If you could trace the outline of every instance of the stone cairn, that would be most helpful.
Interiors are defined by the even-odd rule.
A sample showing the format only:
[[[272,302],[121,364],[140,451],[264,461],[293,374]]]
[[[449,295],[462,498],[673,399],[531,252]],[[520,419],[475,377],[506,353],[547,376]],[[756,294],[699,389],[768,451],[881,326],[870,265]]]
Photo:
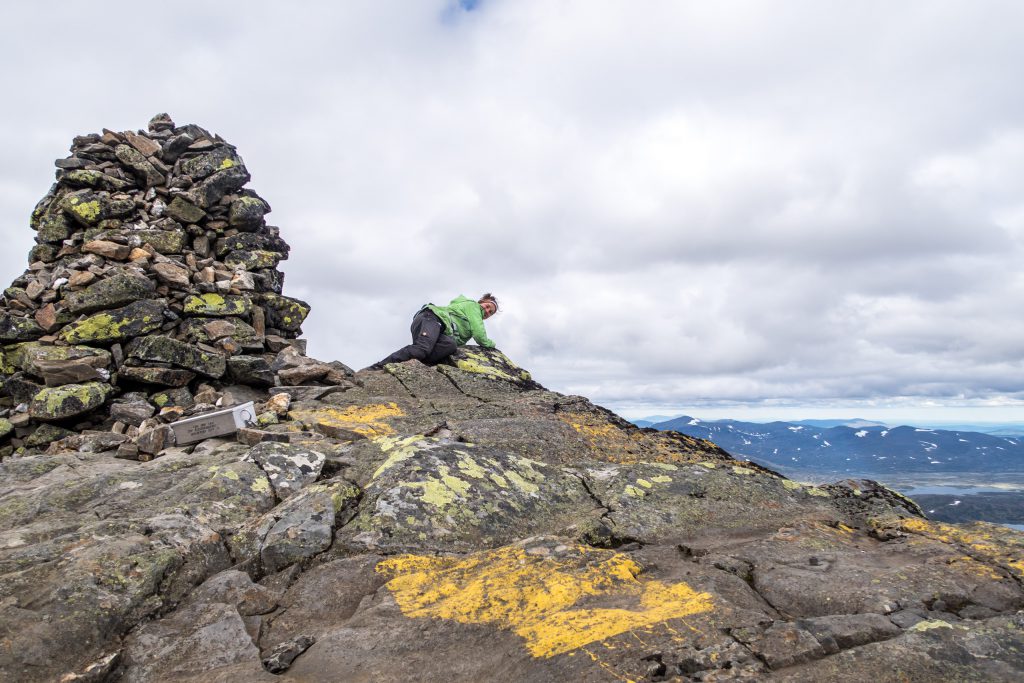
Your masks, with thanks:
[[[116,449],[121,457],[149,459],[171,438],[167,422],[262,395],[254,389],[316,382],[341,385],[352,372],[340,363],[325,364],[306,358],[300,327],[310,310],[305,302],[282,295],[284,276],[276,267],[290,252],[277,227],[266,225],[270,205],[245,185],[251,178],[234,146],[196,125],[178,126],[164,113],[150,120],[147,132],[110,132],[75,137],[69,157],[57,160],[56,182],[31,214],[31,225],[36,235],[27,270],[4,291],[0,306],[0,333],[3,398],[0,407],[0,458],[45,447],[57,441],[78,438],[66,446],[96,450]]]

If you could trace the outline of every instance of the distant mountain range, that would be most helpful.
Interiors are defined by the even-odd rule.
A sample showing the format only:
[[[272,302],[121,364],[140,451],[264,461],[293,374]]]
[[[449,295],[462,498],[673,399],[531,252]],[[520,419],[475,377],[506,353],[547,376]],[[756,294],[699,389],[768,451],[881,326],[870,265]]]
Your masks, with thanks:
[[[645,425],[639,419],[636,424],[662,430],[674,430],[688,435],[712,440],[735,456],[752,460],[788,475],[816,473],[866,477],[883,477],[894,474],[905,475],[959,473],[997,473],[1024,477],[1024,438],[969,431],[918,428],[909,426],[892,427],[866,420],[807,420],[796,422],[751,423],[732,420],[703,421],[686,415],[666,421]]]

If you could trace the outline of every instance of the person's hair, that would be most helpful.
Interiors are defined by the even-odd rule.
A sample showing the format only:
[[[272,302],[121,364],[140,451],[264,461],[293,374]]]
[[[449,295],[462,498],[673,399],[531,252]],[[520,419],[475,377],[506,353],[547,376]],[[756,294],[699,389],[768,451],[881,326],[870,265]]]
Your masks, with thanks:
[[[500,309],[499,304],[496,298],[489,292],[487,292],[481,296],[478,300],[478,304],[483,304],[485,301],[490,302],[494,305],[495,309],[495,313]]]

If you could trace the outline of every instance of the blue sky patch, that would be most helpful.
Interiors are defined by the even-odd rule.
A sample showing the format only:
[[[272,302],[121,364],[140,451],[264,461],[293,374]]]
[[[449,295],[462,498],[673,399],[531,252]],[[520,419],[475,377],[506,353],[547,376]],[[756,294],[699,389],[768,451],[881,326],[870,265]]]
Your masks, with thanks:
[[[442,22],[448,24],[453,24],[457,22],[461,15],[472,12],[480,8],[484,0],[451,0],[442,12],[441,17]]]

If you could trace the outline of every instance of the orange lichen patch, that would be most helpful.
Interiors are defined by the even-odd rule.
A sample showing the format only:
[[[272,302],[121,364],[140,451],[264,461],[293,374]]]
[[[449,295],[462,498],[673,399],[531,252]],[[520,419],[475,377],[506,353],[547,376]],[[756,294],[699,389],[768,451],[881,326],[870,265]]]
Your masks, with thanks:
[[[712,597],[683,583],[670,584],[639,579],[640,566],[623,554],[581,546],[563,549],[562,553],[512,546],[459,558],[410,555],[392,557],[379,563],[376,570],[392,577],[387,585],[405,615],[415,618],[441,618],[469,624],[492,624],[514,632],[526,640],[526,647],[534,657],[544,658],[566,653],[635,629],[647,628],[666,621],[713,610]],[[576,607],[583,598],[592,605],[604,597],[617,607]]]
[[[988,566],[993,565],[1003,567],[1019,578],[1024,578],[1024,534],[1006,528],[980,522],[963,526],[947,524],[915,518],[899,520],[899,527],[904,531],[924,536],[948,544],[957,545],[973,559]]]
[[[340,408],[295,409],[289,412],[289,418],[313,426],[320,425],[348,430],[370,438],[390,435],[396,432],[387,421],[391,418],[405,416],[404,411],[396,403],[355,405]]]
[[[709,453],[703,449],[714,447],[709,443],[683,436],[676,441],[658,433],[651,433],[618,425],[598,413],[576,412],[562,412],[555,415],[574,430],[592,452],[592,456],[601,460],[623,464],[629,464],[643,461],[652,462],[697,462],[709,458]],[[716,460],[721,460],[721,456],[710,456]],[[683,445],[684,440],[691,443],[687,446]]]

